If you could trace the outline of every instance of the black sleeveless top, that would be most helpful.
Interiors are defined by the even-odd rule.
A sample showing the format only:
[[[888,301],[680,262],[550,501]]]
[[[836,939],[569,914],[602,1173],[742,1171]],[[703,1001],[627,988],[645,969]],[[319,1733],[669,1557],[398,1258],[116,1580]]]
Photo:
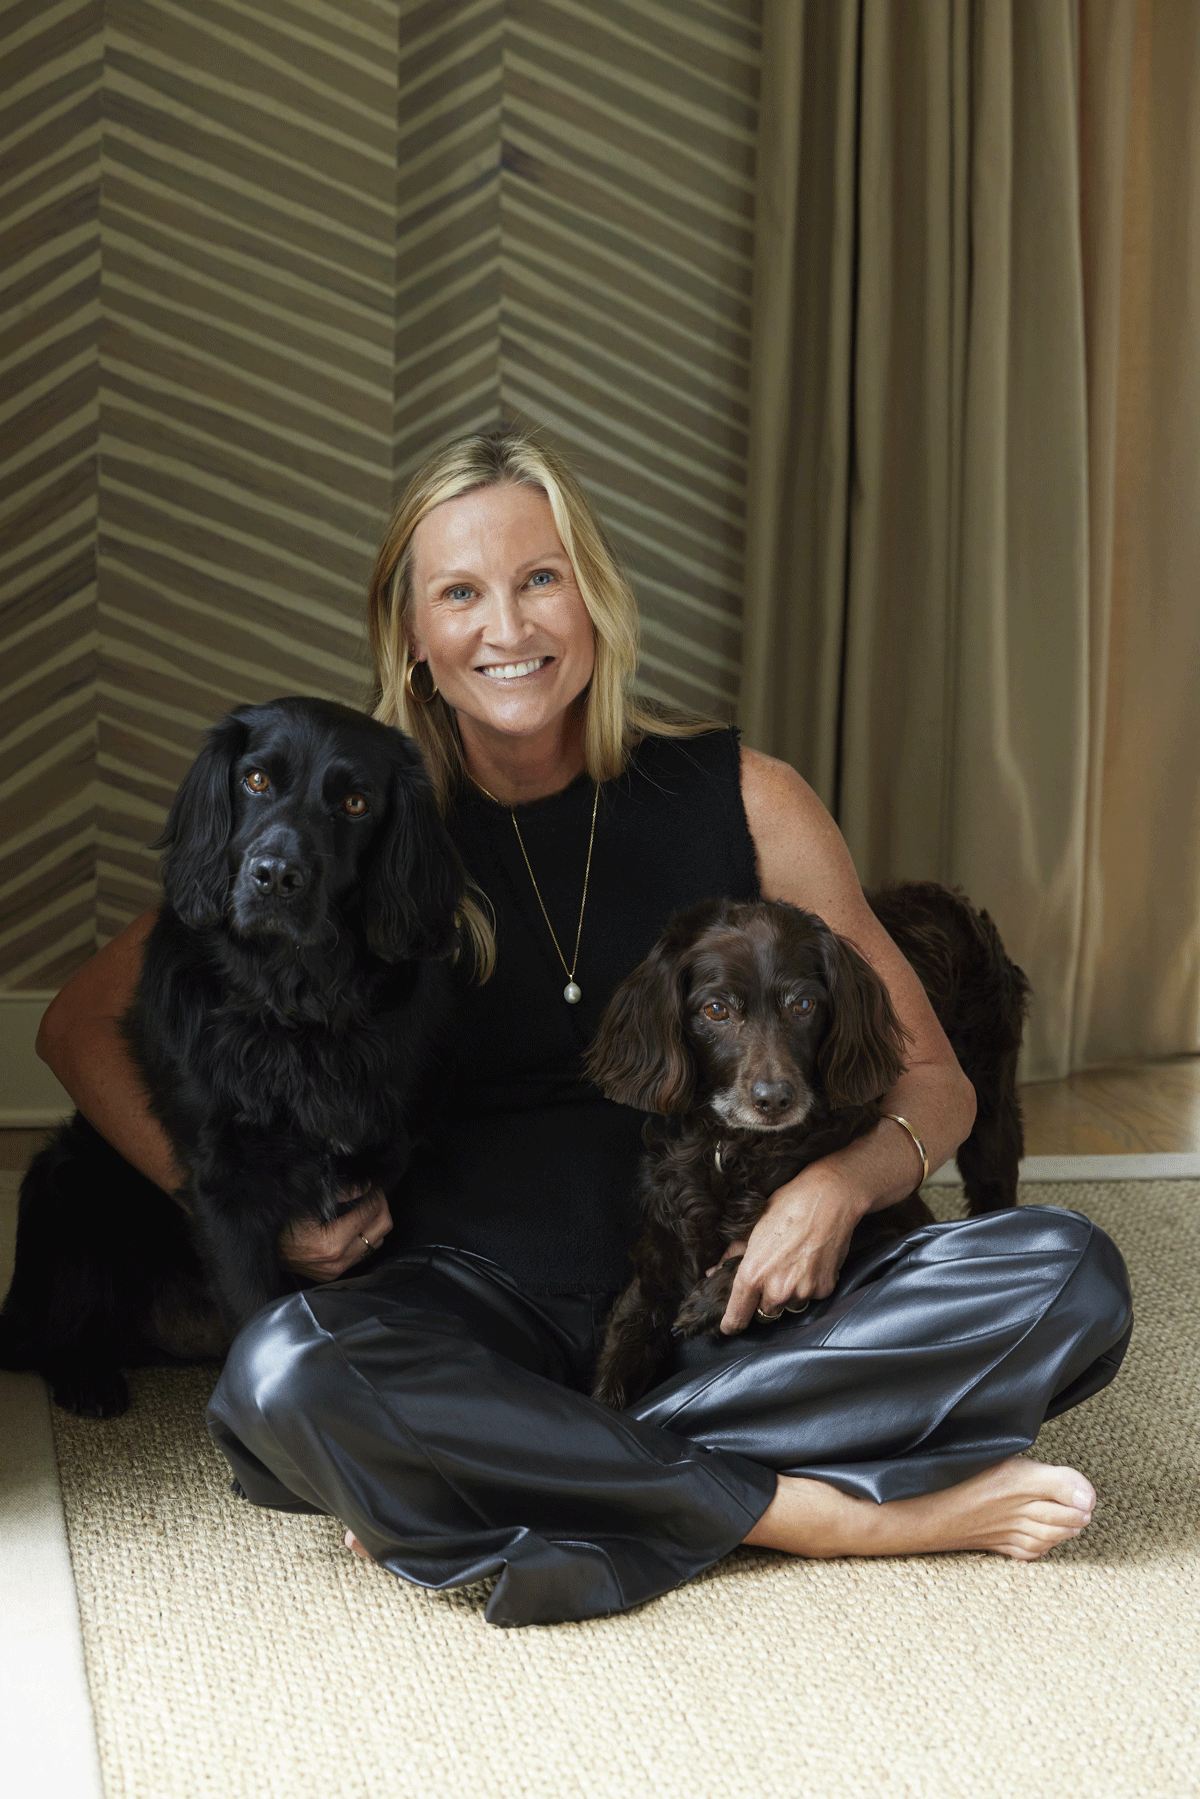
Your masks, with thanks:
[[[715,895],[758,896],[755,855],[741,800],[737,734],[724,728],[689,738],[648,737],[636,749],[625,772],[600,790],[576,978],[584,997],[574,1006],[562,998],[567,979],[542,915],[509,812],[473,789],[462,794],[448,823],[468,869],[491,901],[496,917],[497,964],[491,980],[482,986],[453,971],[450,1028],[435,1077],[432,1103],[396,1206],[392,1249],[435,1241],[471,1250],[497,1262],[533,1293],[608,1293],[625,1286],[634,1227],[633,1192],[644,1115],[606,1100],[584,1075],[580,1060],[614,988],[645,956],[675,910]],[[594,786],[586,773],[559,794],[516,808],[522,836],[544,905],[569,963],[574,945],[593,808]]]

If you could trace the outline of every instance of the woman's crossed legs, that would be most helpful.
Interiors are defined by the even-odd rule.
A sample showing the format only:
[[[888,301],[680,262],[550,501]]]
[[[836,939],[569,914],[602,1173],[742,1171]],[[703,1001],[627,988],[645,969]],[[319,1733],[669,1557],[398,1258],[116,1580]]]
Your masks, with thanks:
[[[512,1624],[587,1616],[636,1604],[687,1578],[740,1542],[809,1556],[890,1555],[974,1548],[1030,1560],[1086,1526],[1096,1497],[1084,1476],[1023,1458],[1041,1423],[1111,1380],[1129,1335],[1129,1299],[1123,1265],[1111,1242],[1077,1214],[1029,1208],[958,1225],[929,1227],[858,1268],[809,1322],[763,1326],[698,1352],[626,1415],[608,1412],[579,1393],[589,1346],[564,1326],[560,1302],[527,1300],[500,1271],[453,1250],[406,1257],[372,1276],[296,1296],[255,1319],[236,1345],[212,1406],[211,1425],[247,1496],[261,1504],[328,1511],[348,1522],[351,1546],[420,1584],[441,1587],[499,1572],[488,1619]]]

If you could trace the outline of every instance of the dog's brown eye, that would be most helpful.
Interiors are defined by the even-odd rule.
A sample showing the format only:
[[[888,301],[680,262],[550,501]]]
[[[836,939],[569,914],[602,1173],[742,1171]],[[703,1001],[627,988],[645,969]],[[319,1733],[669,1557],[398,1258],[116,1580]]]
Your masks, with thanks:
[[[268,790],[270,783],[269,779],[264,771],[256,769],[249,772],[244,778],[244,786],[253,793],[262,793]]]
[[[791,1011],[798,1016],[806,1016],[810,1014],[813,1009],[813,1002],[811,998],[803,998],[793,1002],[791,1006]]]
[[[702,1009],[704,1016],[715,1022],[721,1022],[730,1018],[729,1009],[722,1001],[715,1000],[705,1003]]]
[[[368,803],[362,795],[350,795],[343,802],[344,811],[351,816],[356,817],[363,816],[369,810]]]

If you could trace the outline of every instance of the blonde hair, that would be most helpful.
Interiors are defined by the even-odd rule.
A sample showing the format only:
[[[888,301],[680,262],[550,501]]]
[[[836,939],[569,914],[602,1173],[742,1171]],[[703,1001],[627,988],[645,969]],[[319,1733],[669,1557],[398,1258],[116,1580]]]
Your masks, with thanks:
[[[646,703],[631,692],[638,662],[640,631],[636,600],[596,514],[572,471],[560,456],[522,431],[506,431],[463,436],[437,449],[413,475],[399,501],[378,554],[369,589],[368,625],[376,672],[375,717],[408,733],[419,742],[439,796],[445,805],[467,775],[455,714],[439,693],[428,704],[414,703],[405,684],[411,664],[408,630],[412,595],[412,538],[416,527],[436,506],[480,488],[509,484],[535,487],[545,493],[595,632],[595,665],[585,699],[584,755],[587,772],[598,783],[621,773],[631,750],[647,731],[684,736],[712,727],[712,722]]]
[[[713,728],[712,721],[644,701],[631,692],[639,658],[640,630],[636,599],[595,512],[566,461],[522,430],[502,430],[463,436],[440,447],[413,474],[399,500],[377,556],[369,588],[368,630],[376,670],[375,717],[410,734],[419,744],[443,809],[468,776],[456,716],[439,692],[426,703],[414,702],[406,683],[411,666],[409,628],[412,599],[412,538],[417,525],[435,508],[466,493],[491,486],[525,485],[544,492],[593,626],[595,651],[593,675],[584,695],[584,751],[586,770],[597,784],[621,774],[632,749],[648,731],[681,737]],[[483,979],[494,963],[494,942],[481,913],[475,920],[465,915]],[[468,900],[467,914],[479,909]]]

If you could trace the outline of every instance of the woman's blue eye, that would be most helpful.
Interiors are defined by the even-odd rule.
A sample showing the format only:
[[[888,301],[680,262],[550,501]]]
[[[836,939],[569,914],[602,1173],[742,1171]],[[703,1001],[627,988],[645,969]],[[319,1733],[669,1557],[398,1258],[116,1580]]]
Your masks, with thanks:
[[[447,591],[447,597],[451,599],[464,600],[470,598],[473,591],[469,586],[461,585],[453,587]]]
[[[536,585],[544,585],[553,581],[556,577],[554,571],[548,570],[541,570],[535,572],[530,579],[531,584]]]

